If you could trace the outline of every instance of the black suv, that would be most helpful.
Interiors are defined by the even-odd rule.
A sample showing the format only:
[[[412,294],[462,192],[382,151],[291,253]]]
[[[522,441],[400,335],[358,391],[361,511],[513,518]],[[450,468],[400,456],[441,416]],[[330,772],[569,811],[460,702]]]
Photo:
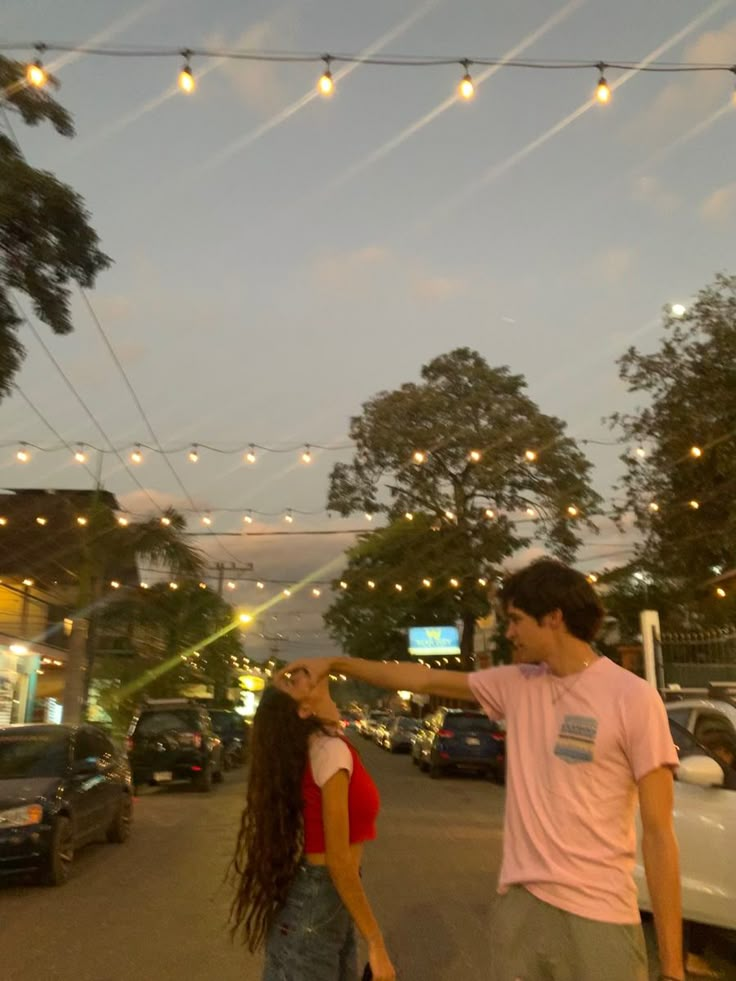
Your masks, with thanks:
[[[135,787],[147,783],[153,785],[190,780],[198,791],[207,792],[211,790],[213,781],[221,782],[223,778],[224,759],[222,742],[214,731],[209,713],[203,706],[186,699],[150,700],[142,705],[133,719],[127,736],[127,747]]]

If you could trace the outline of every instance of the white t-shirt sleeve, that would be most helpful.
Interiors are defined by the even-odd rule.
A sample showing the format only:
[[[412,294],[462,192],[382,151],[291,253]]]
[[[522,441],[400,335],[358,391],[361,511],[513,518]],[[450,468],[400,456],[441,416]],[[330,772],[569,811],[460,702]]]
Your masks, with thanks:
[[[346,770],[351,778],[353,770],[353,761],[351,753],[345,742],[338,737],[323,735],[317,735],[310,741],[309,754],[313,778],[318,787],[322,787],[339,770]]]

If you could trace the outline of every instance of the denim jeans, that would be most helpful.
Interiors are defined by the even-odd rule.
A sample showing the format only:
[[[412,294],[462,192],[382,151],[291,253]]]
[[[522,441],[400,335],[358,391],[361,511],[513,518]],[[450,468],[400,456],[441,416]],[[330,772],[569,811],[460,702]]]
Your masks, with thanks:
[[[328,871],[325,866],[314,866],[304,862],[298,868],[288,894],[287,901],[274,920],[266,941],[265,961],[262,981],[358,981],[355,928],[352,919],[335,889]]]

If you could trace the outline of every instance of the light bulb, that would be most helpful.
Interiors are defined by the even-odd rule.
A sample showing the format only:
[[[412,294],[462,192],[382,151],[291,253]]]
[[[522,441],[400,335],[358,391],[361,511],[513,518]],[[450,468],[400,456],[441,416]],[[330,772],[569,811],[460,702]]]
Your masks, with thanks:
[[[690,448],[690,455],[694,458],[700,458],[702,455],[702,450],[699,446],[695,445]]]
[[[167,527],[171,525],[171,519],[167,516],[163,516],[160,520],[161,525]]]
[[[596,90],[596,99],[601,104],[607,104],[611,98],[611,91],[605,78],[603,73],[604,65],[599,66],[601,73]]]
[[[460,584],[458,579],[457,579],[453,577],[449,581],[450,585],[454,588],[458,588]]]
[[[242,613],[239,616],[240,622],[244,624],[248,624],[252,622],[252,616],[248,614]]]
[[[371,513],[367,512],[366,511],[365,516],[365,517],[368,522],[372,522],[373,520],[373,516]]]
[[[207,515],[204,515],[201,520],[203,525],[208,526],[208,527],[212,525],[212,520],[211,516]]]
[[[394,587],[397,592],[402,592],[403,588],[402,584],[398,583],[397,582],[394,586]]]
[[[345,590],[348,588],[348,584],[345,580],[339,582],[341,583],[339,584],[341,589]]]
[[[416,450],[413,454],[412,458],[414,463],[420,465],[426,462],[427,456],[426,452],[420,450]]]
[[[169,582],[169,588],[173,591],[179,590],[178,589],[178,585],[179,584],[174,581],[170,581],[172,582]]]
[[[119,526],[123,527],[127,527],[129,523],[128,519],[122,516],[121,516],[117,518],[117,522]]]
[[[29,452],[25,448],[21,447],[22,448],[17,451],[16,456],[17,460],[22,463],[26,463],[29,462],[31,457]]]
[[[76,520],[78,525],[83,527],[87,525],[88,524],[88,520],[86,517],[82,516],[78,516]]]
[[[294,518],[292,514],[289,512],[287,512],[284,517],[285,522],[290,524],[294,522]]]
[[[413,513],[407,511],[404,516],[406,520],[411,521],[413,521],[414,517]]]
[[[450,521],[455,520],[456,516],[451,510],[447,510],[444,513],[445,518]]]
[[[43,516],[40,516],[36,517],[36,523],[41,526],[45,526],[47,523],[47,518]]]
[[[236,583],[233,581],[228,581],[227,584],[227,588],[232,591],[236,589]]]
[[[470,462],[476,463],[480,462],[482,455],[479,450],[471,450],[469,454],[469,458]]]
[[[4,527],[8,524],[8,520],[5,516],[0,516],[0,527]]]
[[[571,505],[567,507],[567,511],[568,515],[572,517],[576,517],[579,513],[578,509],[575,505]]]
[[[659,511],[659,506],[656,502],[652,501],[649,505],[649,510],[653,513],[655,513]]]
[[[34,584],[34,580],[30,578],[25,578],[23,581],[23,585],[27,587],[32,587]]]
[[[321,595],[321,590],[318,588],[313,588],[312,591],[312,596],[318,599]]]
[[[36,88],[41,88],[45,86],[48,80],[48,76],[39,58],[36,61],[28,65],[26,71],[26,77],[28,84]]]
[[[307,445],[301,455],[301,461],[305,464],[310,464],[312,461],[312,455],[309,446]]]
[[[243,519],[244,523],[249,524],[249,525],[253,523],[253,518],[251,514],[246,514]]]
[[[490,508],[486,508],[484,512],[485,517],[489,519],[494,519],[495,517],[495,512]]]
[[[113,580],[110,582],[110,586],[114,589],[119,589],[120,587],[120,582],[116,581],[117,580]]]
[[[482,586],[483,587],[487,586],[488,582],[485,578],[482,577],[478,579],[478,585]]]
[[[430,579],[426,578],[422,580],[422,585],[426,588],[430,588],[432,583]]]
[[[81,443],[74,455],[75,461],[80,464],[85,464],[87,460],[87,455],[84,451]]]
[[[535,462],[537,459],[537,453],[533,450],[529,449],[525,451],[525,459],[529,462]]]
[[[700,505],[698,501],[696,500],[692,500],[690,501],[689,502],[689,507],[694,510],[695,510],[699,509]]]
[[[526,513],[529,517],[533,517],[532,518],[536,516],[536,512],[534,508],[533,507],[529,507],[526,509]]]
[[[199,459],[198,449],[194,444],[189,452],[188,457],[189,461],[193,463],[197,463]]]
[[[283,590],[283,596],[287,598],[291,596],[291,591],[288,587]]]
[[[207,584],[204,582],[199,582],[198,586],[199,586],[200,589],[205,590],[207,589]]]
[[[587,577],[586,576],[587,580],[590,584],[594,584],[598,582],[598,577],[595,573],[590,573]]]
[[[150,587],[148,583],[143,581],[139,583],[140,587],[141,588],[145,590],[149,589]]]
[[[726,596],[726,591],[721,587],[717,587],[715,593],[716,591],[716,595],[720,598],[725,598]]]
[[[467,70],[459,85],[458,90],[460,97],[466,100],[472,99],[475,93],[474,83],[470,74]]]
[[[256,584],[256,588],[262,591],[265,587],[264,583],[260,581],[259,580]]]
[[[372,580],[368,580],[367,584],[368,588],[372,590],[375,589],[376,583]]]
[[[143,456],[141,451],[140,446],[136,445],[135,449],[131,452],[130,457],[131,462],[135,464],[140,464],[143,460]]]
[[[327,55],[324,59],[325,65],[325,69],[318,82],[318,90],[322,96],[329,97],[334,93],[334,80],[330,68],[331,59]]]
[[[670,311],[673,317],[678,318],[682,318],[686,312],[686,307],[680,303],[676,303],[671,306]]]
[[[636,456],[641,459],[644,459],[646,456],[646,452],[645,448],[641,447],[637,447],[635,451]]]
[[[252,443],[249,451],[245,455],[245,461],[250,464],[255,464],[256,460],[255,448]]]
[[[187,94],[191,94],[196,89],[196,83],[189,64],[186,64],[181,70],[178,77],[178,86],[181,91]]]

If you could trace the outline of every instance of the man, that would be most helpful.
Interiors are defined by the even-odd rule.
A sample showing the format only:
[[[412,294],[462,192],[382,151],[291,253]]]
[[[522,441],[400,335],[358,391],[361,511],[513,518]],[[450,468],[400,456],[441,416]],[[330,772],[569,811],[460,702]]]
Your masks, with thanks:
[[[491,925],[492,957],[488,978],[499,981],[647,981],[646,955],[632,874],[635,858],[635,814],[637,791],[641,810],[644,861],[657,929],[662,979],[684,981],[678,849],[673,830],[673,770],[678,762],[662,701],[654,688],[595,652],[590,645],[601,625],[604,610],[585,576],[555,561],[543,559],[509,577],[500,594],[509,623],[506,637],[513,643],[515,664],[470,673],[440,671],[413,664],[387,664],[347,658],[328,658],[296,662],[316,679],[337,671],[382,687],[478,701],[491,719],[506,719],[508,772],[503,861]]]

